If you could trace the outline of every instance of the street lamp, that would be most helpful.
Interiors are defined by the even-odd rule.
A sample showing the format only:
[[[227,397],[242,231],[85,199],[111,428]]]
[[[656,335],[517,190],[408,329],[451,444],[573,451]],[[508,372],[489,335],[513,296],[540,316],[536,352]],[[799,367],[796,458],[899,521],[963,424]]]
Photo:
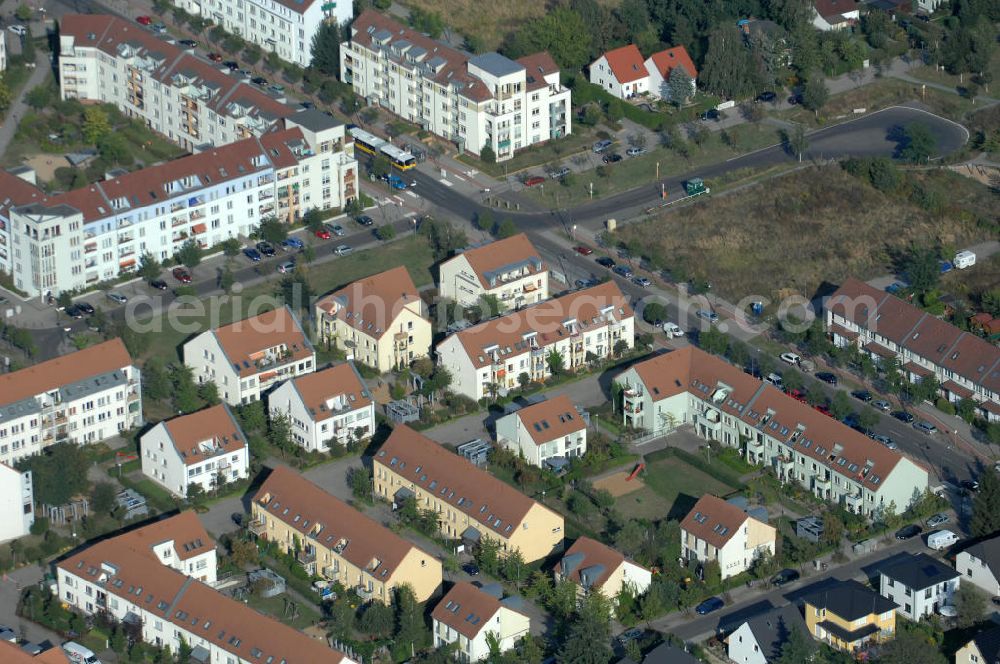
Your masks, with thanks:
[[[576,231],[577,229],[577,224],[574,224],[572,227],[572,239],[575,240]]]

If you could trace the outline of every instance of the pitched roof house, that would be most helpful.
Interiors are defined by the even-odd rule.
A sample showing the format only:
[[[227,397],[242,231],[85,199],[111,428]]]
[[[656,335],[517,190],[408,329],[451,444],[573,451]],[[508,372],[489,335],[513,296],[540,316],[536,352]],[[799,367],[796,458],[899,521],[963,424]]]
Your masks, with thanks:
[[[518,609],[519,602],[502,599],[502,591],[498,588],[480,588],[466,582],[457,582],[438,602],[431,614],[435,648],[452,643],[458,643],[457,657],[462,661],[475,662],[486,658],[491,651],[486,637],[490,632],[497,638],[501,653],[510,650],[522,638],[529,635],[530,617]]]
[[[556,470],[562,470],[570,459],[584,456],[586,448],[587,421],[581,411],[572,402],[567,395],[563,394],[522,407],[496,420],[496,436],[499,444],[519,454],[530,463],[536,466],[547,466]]]
[[[622,553],[586,536],[580,536],[566,552],[553,570],[556,581],[568,580],[578,585],[581,593],[599,591],[606,597],[615,601],[623,588],[629,585],[637,596],[645,592],[651,583],[651,571],[626,558]]]
[[[722,579],[734,576],[749,569],[756,558],[762,555],[775,555],[776,529],[752,517],[739,507],[710,494],[701,497],[680,524],[681,532],[682,556],[686,559],[704,561],[718,560]]]

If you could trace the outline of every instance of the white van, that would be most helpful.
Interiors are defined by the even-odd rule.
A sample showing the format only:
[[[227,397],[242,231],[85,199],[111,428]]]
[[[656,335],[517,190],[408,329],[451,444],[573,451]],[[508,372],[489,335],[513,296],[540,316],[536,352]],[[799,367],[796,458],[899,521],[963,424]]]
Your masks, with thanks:
[[[960,251],[954,256],[953,264],[956,269],[964,269],[975,265],[976,261],[976,253],[969,251]]]
[[[932,549],[940,551],[948,548],[955,544],[959,541],[959,537],[953,532],[949,530],[940,530],[928,535],[927,542],[927,546]]]
[[[69,660],[75,664],[102,664],[96,656],[94,652],[87,648],[75,642],[67,642],[62,645],[62,648]]]

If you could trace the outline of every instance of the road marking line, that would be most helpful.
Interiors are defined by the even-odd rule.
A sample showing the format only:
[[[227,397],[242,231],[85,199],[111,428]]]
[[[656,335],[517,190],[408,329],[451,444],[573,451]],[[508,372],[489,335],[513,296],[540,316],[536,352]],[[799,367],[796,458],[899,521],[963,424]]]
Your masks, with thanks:
[[[446,178],[442,178],[438,181],[445,185],[449,187],[453,187],[453,183],[446,179]]]
[[[415,192],[408,191],[407,190],[406,195],[414,199],[418,198],[417,194],[413,193]]]

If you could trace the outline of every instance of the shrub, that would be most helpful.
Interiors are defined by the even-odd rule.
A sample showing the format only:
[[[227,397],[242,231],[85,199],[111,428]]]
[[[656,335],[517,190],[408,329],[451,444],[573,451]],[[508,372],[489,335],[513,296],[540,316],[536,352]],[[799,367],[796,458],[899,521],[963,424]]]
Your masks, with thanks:
[[[954,405],[949,401],[943,398],[939,398],[935,404],[938,410],[948,415],[956,415],[956,409]]]

